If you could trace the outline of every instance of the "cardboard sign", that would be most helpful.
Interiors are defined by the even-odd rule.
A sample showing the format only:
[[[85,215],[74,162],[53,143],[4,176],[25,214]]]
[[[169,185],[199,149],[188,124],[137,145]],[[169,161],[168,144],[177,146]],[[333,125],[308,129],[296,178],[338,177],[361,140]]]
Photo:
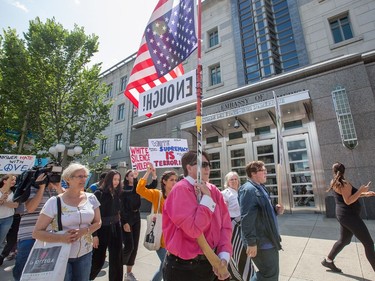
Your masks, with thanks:
[[[188,148],[187,139],[149,139],[149,146],[150,160],[153,164],[155,168],[180,167],[181,167],[181,158],[183,154],[189,150]]]
[[[0,174],[21,174],[21,173],[30,169],[34,166],[36,156],[32,155],[20,155],[4,154],[0,154]]]
[[[129,147],[130,151],[130,156],[132,165],[132,169],[139,171],[145,171],[147,170],[147,166],[150,161],[150,158],[149,151],[148,147]]]

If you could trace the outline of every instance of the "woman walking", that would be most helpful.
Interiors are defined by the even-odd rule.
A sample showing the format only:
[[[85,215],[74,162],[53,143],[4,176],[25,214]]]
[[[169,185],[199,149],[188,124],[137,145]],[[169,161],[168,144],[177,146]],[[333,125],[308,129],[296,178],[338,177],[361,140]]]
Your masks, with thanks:
[[[243,245],[241,238],[241,233],[240,218],[241,214],[240,209],[238,198],[238,190],[240,186],[240,181],[238,173],[234,171],[230,171],[225,177],[225,181],[224,186],[225,188],[222,192],[225,203],[227,204],[232,223],[232,238],[231,240],[233,248],[233,253],[230,260],[228,268],[233,280],[244,281],[249,281],[254,271],[252,263],[251,258],[247,256],[246,249]]]
[[[150,163],[144,176],[138,182],[136,191],[140,195],[152,203],[152,207],[155,213],[162,213],[164,202],[170,192],[177,181],[178,177],[177,173],[174,171],[168,171],[164,172],[160,180],[161,190],[155,189],[147,189],[146,187],[147,179],[151,173],[156,170]],[[161,239],[161,246],[156,252],[160,260],[160,266],[158,270],[153,277],[152,281],[161,281],[163,276],[162,275],[162,266],[166,253],[165,245],[163,237]]]
[[[14,194],[11,188],[15,185],[16,180],[15,176],[11,175],[6,175],[0,178],[0,184],[0,254],[4,247],[3,243],[11,226],[13,222],[13,217],[15,210],[13,209],[18,207],[18,203],[13,201],[13,196]],[[0,265],[2,265],[3,261],[6,256],[0,256]]]
[[[93,234],[93,249],[92,266],[90,276],[90,280],[94,280],[96,278],[103,266],[105,261],[107,248],[109,253],[109,273],[108,278],[112,281],[122,281],[123,275],[122,252],[122,233],[120,223],[120,215],[121,203],[120,199],[121,189],[121,176],[119,172],[115,170],[111,170],[106,175],[101,186],[94,193],[100,203],[100,209],[102,224],[101,228],[94,233]]]
[[[336,217],[340,224],[340,238],[334,245],[327,257],[321,262],[322,265],[330,269],[334,272],[339,272],[343,271],[334,264],[334,260],[344,247],[350,244],[353,234],[362,243],[365,249],[365,254],[373,269],[375,272],[375,258],[374,243],[366,226],[360,216],[361,206],[358,199],[363,196],[375,196],[375,192],[371,191],[371,192],[368,191],[371,181],[366,185],[362,185],[357,189],[350,184],[344,177],[345,167],[342,163],[337,162],[333,166],[333,178],[330,185],[330,191],[332,188],[336,204]]]
[[[140,215],[141,199],[140,195],[136,193],[137,179],[138,172],[132,170],[128,170],[125,175],[124,182],[123,191],[121,195],[122,212],[121,217],[121,224],[123,228],[123,242],[124,246],[123,255],[123,264],[126,265],[126,274],[125,281],[135,281],[137,280],[132,272],[132,269],[135,263],[140,235],[141,220]],[[153,180],[150,186],[145,186],[148,188],[156,188],[157,184],[156,175],[153,175]]]
[[[61,178],[66,181],[68,186],[65,192],[59,195],[61,202],[61,221],[63,229],[66,233],[55,233],[58,229],[55,221],[58,215],[57,204],[57,196],[52,197],[47,201],[42,209],[35,226],[33,233],[33,238],[42,241],[71,243],[71,248],[64,281],[88,281],[91,267],[92,251],[92,233],[100,228],[101,223],[99,207],[99,203],[96,197],[92,194],[84,192],[84,188],[89,171],[85,166],[77,163],[72,163],[64,171]],[[50,224],[54,232],[47,230]]]

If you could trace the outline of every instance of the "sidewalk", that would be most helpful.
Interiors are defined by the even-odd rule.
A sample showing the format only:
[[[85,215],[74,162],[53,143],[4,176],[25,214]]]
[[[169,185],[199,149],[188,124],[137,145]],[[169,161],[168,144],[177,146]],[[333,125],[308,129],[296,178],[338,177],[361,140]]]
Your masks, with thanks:
[[[365,281],[371,281],[375,280],[375,274],[372,269],[365,256],[363,246],[354,237],[352,243],[343,250],[336,259],[336,265],[344,271],[340,275],[325,269],[320,263],[329,251],[339,235],[339,226],[336,219],[329,219],[320,214],[286,214],[279,217],[279,224],[282,237],[282,243],[283,249],[280,253],[280,281],[303,281],[307,280],[314,281],[319,281],[323,280],[330,281],[358,280]],[[134,275],[141,281],[150,281],[159,264],[159,260],[155,252],[151,252],[144,248],[141,241],[138,252],[137,259],[133,271]],[[13,280],[10,271],[15,261],[4,261],[4,263],[0,268],[0,280],[5,281],[9,281]],[[101,281],[108,280],[107,270],[109,265],[106,263],[98,278],[95,280]],[[375,241],[375,220],[365,221]],[[143,239],[144,233],[146,227],[145,214],[142,215],[141,240]]]

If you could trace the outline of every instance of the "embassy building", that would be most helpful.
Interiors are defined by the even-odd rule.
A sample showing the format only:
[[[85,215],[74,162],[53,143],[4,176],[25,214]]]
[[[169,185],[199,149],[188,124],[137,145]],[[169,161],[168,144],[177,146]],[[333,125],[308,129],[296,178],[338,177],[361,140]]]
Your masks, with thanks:
[[[332,175],[331,165],[337,161],[344,163],[348,180],[356,187],[374,181],[375,124],[375,1],[369,0],[204,0],[202,4],[203,148],[209,153],[212,164],[210,181],[220,188],[224,188],[224,177],[231,170],[238,172],[242,182],[246,181],[245,165],[252,160],[261,160],[265,162],[268,173],[267,187],[274,201],[280,196],[288,212],[324,212],[329,216],[334,216],[334,201],[327,191]],[[103,133],[107,138],[99,141],[99,160],[109,155],[111,168],[123,169],[130,168],[129,146],[148,146],[149,138],[176,138],[187,139],[190,149],[196,149],[197,136],[195,122],[196,106],[194,102],[155,112],[151,118],[140,116],[123,94],[135,59],[135,53],[102,73],[102,81],[112,87],[106,96],[114,102],[111,110],[112,122]],[[273,91],[277,96],[281,111],[283,151],[281,190],[277,188],[276,168],[278,147]],[[375,219],[375,198],[361,198],[364,217]],[[197,56],[195,52],[184,64],[185,72],[195,69],[197,64]],[[158,170],[159,175],[164,171]]]

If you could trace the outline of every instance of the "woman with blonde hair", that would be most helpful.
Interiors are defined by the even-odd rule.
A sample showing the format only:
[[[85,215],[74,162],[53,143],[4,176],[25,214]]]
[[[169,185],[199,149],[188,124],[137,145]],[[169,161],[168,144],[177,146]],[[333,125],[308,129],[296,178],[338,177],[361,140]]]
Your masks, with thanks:
[[[345,179],[344,175],[345,171],[345,166],[341,163],[338,162],[333,165],[333,178],[330,185],[330,191],[332,188],[336,204],[336,217],[340,224],[340,238],[334,245],[327,257],[321,262],[322,265],[330,269],[334,272],[341,272],[341,269],[336,267],[334,260],[344,247],[350,244],[354,234],[364,247],[366,256],[375,272],[375,258],[374,243],[366,226],[360,216],[361,208],[360,202],[357,200],[363,196],[375,196],[375,192],[369,190],[370,181],[367,185],[362,185],[357,189],[351,185],[351,183]]]
[[[238,190],[240,186],[240,179],[238,173],[234,171],[230,171],[225,177],[224,185],[225,189],[222,192],[225,203],[227,204],[232,223],[232,238],[231,240],[233,248],[233,253],[229,263],[229,267],[228,268],[233,280],[246,281],[250,280],[251,277],[254,270],[251,261],[250,257],[247,258],[246,249],[243,245],[241,238],[240,218],[241,214],[240,209],[238,198]]]
[[[33,238],[47,242],[56,242],[71,243],[71,248],[65,276],[64,281],[88,281],[91,267],[92,251],[92,233],[100,228],[101,224],[101,220],[99,206],[100,204],[94,194],[84,192],[84,188],[89,171],[85,166],[77,163],[72,163],[63,171],[62,178],[69,185],[65,192],[59,195],[61,202],[61,221],[64,233],[57,233],[57,224],[55,223],[57,218],[57,196],[51,197],[45,204],[41,211],[33,232]],[[51,225],[53,232],[47,231],[48,225]]]

